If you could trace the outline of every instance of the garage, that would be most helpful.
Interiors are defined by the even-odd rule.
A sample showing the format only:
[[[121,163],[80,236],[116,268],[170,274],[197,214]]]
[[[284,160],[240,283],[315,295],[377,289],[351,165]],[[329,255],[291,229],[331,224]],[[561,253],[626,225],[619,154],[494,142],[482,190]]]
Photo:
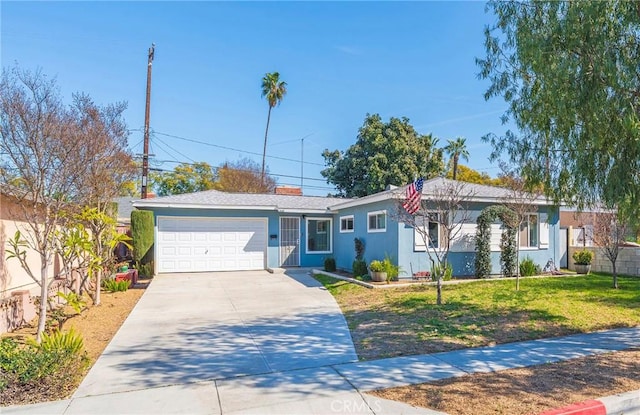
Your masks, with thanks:
[[[267,218],[219,218],[197,217],[158,217],[157,244],[156,250],[157,256],[157,271],[161,273],[254,270],[266,269],[267,232]]]

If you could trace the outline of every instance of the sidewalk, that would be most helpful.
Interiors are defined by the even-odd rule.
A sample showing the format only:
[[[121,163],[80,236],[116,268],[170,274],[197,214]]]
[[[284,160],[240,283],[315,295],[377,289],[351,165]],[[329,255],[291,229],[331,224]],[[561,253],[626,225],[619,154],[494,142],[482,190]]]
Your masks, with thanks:
[[[34,405],[0,408],[1,414],[94,414],[105,413],[222,414],[315,414],[338,413],[361,414],[439,414],[437,412],[367,395],[366,391],[415,384],[470,374],[517,368],[623,350],[640,345],[640,327],[553,338],[537,340],[433,354],[392,358],[372,361],[338,364],[272,373],[234,377],[126,392],[80,397],[63,401]]]

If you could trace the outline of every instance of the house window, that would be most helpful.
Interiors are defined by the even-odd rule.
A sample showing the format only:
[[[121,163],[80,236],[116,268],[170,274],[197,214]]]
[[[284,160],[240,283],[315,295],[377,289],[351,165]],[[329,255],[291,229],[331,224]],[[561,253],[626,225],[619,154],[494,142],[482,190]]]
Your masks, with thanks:
[[[525,218],[520,227],[519,233],[520,243],[520,247],[531,248],[538,247],[538,214],[527,214]]]
[[[368,213],[368,232],[386,232],[386,211],[377,211]]]
[[[332,252],[332,237],[331,233],[332,225],[332,219],[322,218],[308,218],[306,222],[307,224],[307,240],[306,249],[307,253],[322,253],[324,254]]]
[[[425,239],[430,249],[436,249],[440,248],[441,234],[441,227],[439,221],[439,214],[433,214],[427,224],[419,227],[414,230],[414,250],[419,251],[426,251]],[[425,218],[427,221],[429,218]]]
[[[354,217],[355,216],[352,215],[348,216],[344,216],[340,218],[340,231],[341,233],[352,232],[354,231]]]

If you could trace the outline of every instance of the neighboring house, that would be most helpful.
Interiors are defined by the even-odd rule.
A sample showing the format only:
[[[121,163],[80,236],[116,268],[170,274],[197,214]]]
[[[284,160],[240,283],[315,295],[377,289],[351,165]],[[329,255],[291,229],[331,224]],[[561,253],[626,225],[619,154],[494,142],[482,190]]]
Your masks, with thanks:
[[[23,239],[29,235],[30,231],[29,226],[24,219],[24,214],[16,198],[12,196],[10,188],[4,187],[0,187],[0,299],[10,297],[12,293],[17,290],[29,290],[32,295],[39,295],[39,287],[21,266],[17,259],[6,259],[7,255],[6,249],[9,249],[8,240],[13,238],[18,229],[23,235]],[[30,248],[26,248],[26,260],[33,272],[39,277],[41,267],[39,254]],[[61,271],[59,261],[55,260],[49,267],[49,273],[51,278]]]
[[[397,210],[404,193],[404,186],[357,199],[345,199],[286,195],[225,193],[215,190],[135,201],[133,207],[153,211],[155,218],[155,264],[157,273],[265,269],[291,266],[322,267],[325,258],[333,256],[339,269],[351,270],[355,256],[354,237],[365,241],[365,260],[381,259],[388,255],[401,266],[405,276],[410,276],[410,271],[429,270],[430,266],[424,246],[414,229],[397,221]],[[558,209],[541,198],[534,202],[539,208],[531,214],[521,230],[521,258],[528,256],[543,267],[549,259],[558,262]],[[475,252],[473,237],[475,233],[475,221],[482,210],[491,205],[503,203],[508,191],[502,188],[465,183],[474,194],[469,205],[472,221],[462,225],[463,236],[453,243],[450,259],[456,275],[473,275]],[[500,274],[499,245],[501,225],[497,222],[492,228],[492,249],[493,273]],[[423,193],[426,197],[440,184],[449,180],[437,178],[425,182]]]
[[[114,199],[113,202],[117,203],[118,207],[117,218],[117,227],[119,232],[125,233],[129,230],[131,222],[131,213],[134,209],[132,203],[139,198],[125,196],[127,197],[119,197]]]

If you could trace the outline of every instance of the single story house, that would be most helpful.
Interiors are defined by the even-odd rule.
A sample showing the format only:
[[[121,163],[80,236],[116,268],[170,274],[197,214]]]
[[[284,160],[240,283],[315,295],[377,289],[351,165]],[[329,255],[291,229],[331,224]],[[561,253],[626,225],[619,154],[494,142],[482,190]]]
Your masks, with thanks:
[[[251,194],[229,193],[214,190],[134,201],[133,207],[153,211],[155,219],[155,265],[157,273],[219,271],[265,269],[283,267],[322,267],[325,258],[333,256],[339,269],[351,270],[355,255],[354,238],[360,238],[365,244],[365,258],[367,262],[389,256],[402,268],[401,276],[410,277],[410,271],[428,271],[431,266],[425,251],[425,244],[412,227],[400,221],[397,213],[405,196],[406,186],[355,199],[267,194]],[[543,198],[538,198],[531,203],[537,207],[531,211],[520,230],[520,256],[531,258],[543,268],[549,259],[558,264],[559,209]],[[476,227],[475,222],[483,209],[489,206],[504,203],[509,191],[503,188],[464,183],[472,196],[466,199],[465,207],[469,214],[469,220],[461,225],[460,238],[452,242],[449,260],[453,267],[454,275],[474,275],[475,245],[473,241]],[[463,183],[441,178],[424,181],[423,200],[427,207],[442,186]],[[491,249],[493,273],[499,274],[501,224],[497,221],[492,227]],[[442,240],[435,234],[434,241]]]

